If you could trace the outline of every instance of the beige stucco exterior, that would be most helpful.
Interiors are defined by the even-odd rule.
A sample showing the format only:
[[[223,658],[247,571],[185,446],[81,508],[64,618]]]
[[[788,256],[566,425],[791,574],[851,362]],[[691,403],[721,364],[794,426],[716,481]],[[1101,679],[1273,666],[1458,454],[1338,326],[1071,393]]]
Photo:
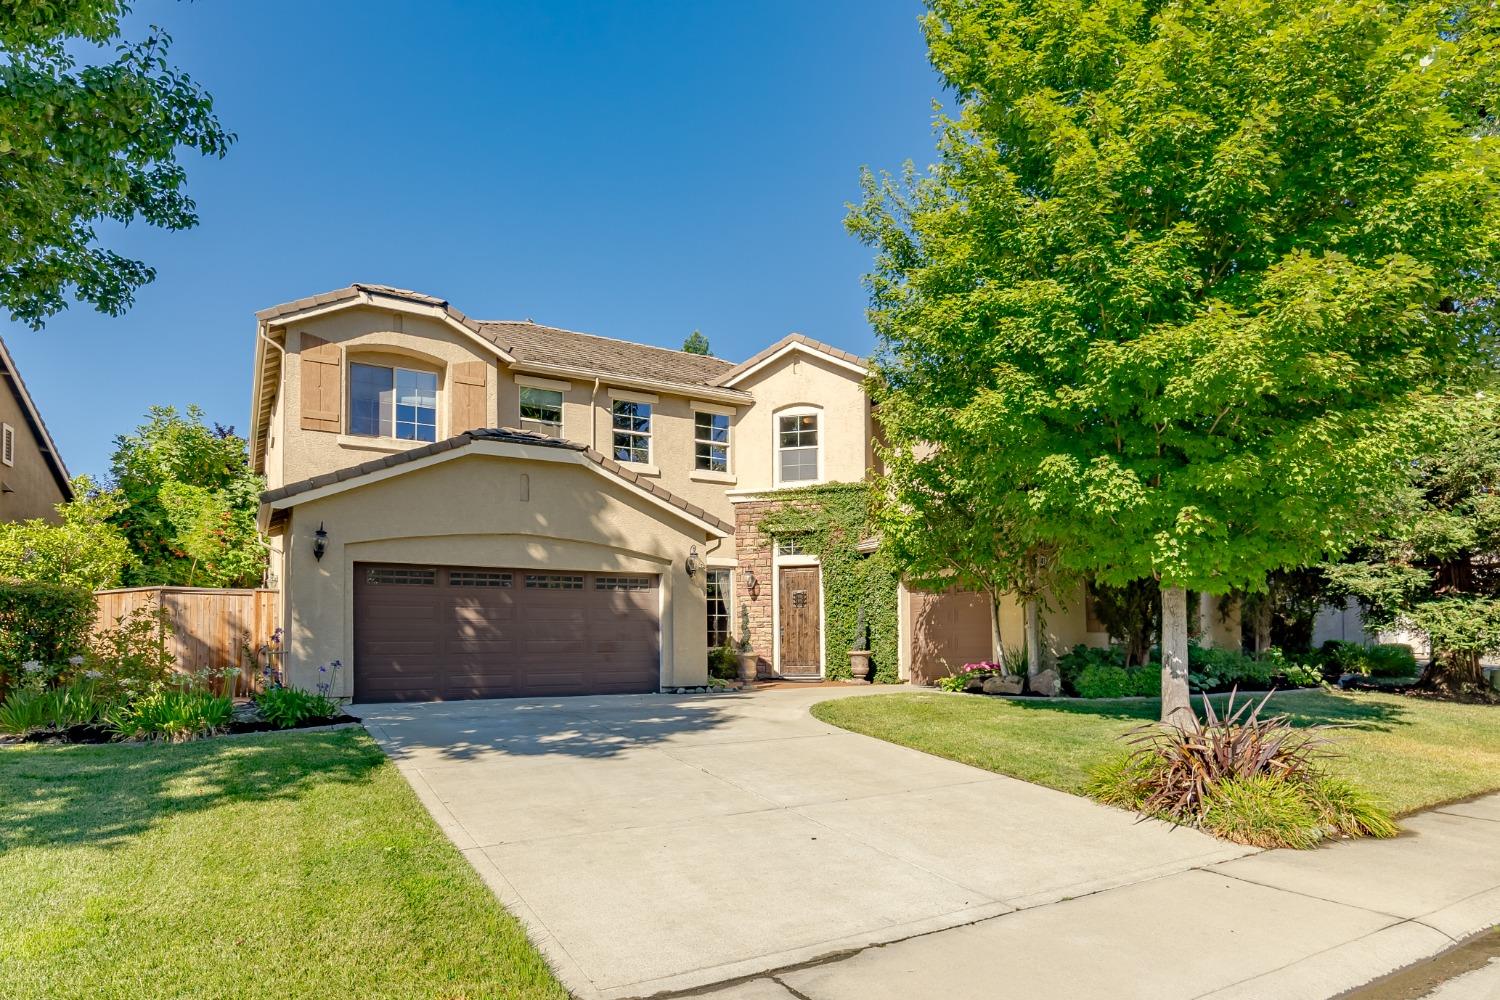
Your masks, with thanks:
[[[59,520],[55,507],[71,496],[65,487],[66,475],[47,453],[56,447],[37,430],[28,407],[29,400],[25,395],[26,391],[4,345],[0,343],[0,424],[11,430],[13,444],[10,464],[0,463],[0,522],[40,518],[52,521]]]
[[[716,534],[604,473],[576,452],[476,443],[465,449],[390,470],[389,474],[343,485],[324,496],[315,491],[294,505],[280,535],[286,553],[283,594],[287,639],[285,666],[289,683],[308,688],[318,680],[318,667],[338,658],[344,665],[341,695],[352,695],[353,659],[353,567],[356,562],[372,561],[572,571],[659,574],[661,586],[661,674],[663,686],[702,685],[707,681],[703,576],[689,577],[684,564],[691,546],[703,551]],[[327,529],[327,548],[321,560],[312,555],[313,532],[319,524]]]

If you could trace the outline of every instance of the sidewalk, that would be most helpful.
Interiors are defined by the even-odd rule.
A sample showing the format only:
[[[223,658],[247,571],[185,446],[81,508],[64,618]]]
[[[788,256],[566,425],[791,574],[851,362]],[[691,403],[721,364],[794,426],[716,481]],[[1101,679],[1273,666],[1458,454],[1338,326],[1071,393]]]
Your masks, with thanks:
[[[1500,794],[1423,813],[1403,821],[1404,835],[1392,841],[1353,841],[1309,852],[1268,852],[1016,912],[784,971],[701,994],[719,1000],[1038,1000],[1084,997],[1239,1000],[1325,1000],[1437,953],[1500,922],[1500,800]]]

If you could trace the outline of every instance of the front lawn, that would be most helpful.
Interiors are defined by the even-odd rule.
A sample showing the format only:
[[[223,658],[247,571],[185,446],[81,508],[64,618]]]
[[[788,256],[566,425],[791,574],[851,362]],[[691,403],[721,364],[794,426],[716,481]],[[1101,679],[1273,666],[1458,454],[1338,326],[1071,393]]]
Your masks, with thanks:
[[[27,746],[0,749],[0,879],[5,917],[0,923],[0,996],[66,998],[236,997],[241,998],[565,998],[566,994],[521,929],[432,822],[398,772],[361,729],[281,734],[173,745]]]
[[[982,768],[1079,795],[1092,768],[1120,750],[1119,735],[1158,716],[1157,701],[1092,701],[992,698],[938,694],[901,694],[836,700],[816,704],[812,714],[830,724]],[[1346,723],[1351,727],[1334,732],[1340,756],[1330,762],[1330,769],[1367,789],[1387,808],[1397,815],[1500,788],[1500,707],[1439,702],[1378,693],[1349,693],[1314,690],[1285,692],[1274,697],[1270,706],[1300,722]]]

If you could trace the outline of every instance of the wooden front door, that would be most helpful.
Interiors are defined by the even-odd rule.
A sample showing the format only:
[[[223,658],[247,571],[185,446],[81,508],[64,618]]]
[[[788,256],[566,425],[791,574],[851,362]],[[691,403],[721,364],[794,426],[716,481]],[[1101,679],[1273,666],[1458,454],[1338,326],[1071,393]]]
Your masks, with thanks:
[[[781,567],[779,575],[780,674],[786,677],[816,677],[820,675],[820,567]]]

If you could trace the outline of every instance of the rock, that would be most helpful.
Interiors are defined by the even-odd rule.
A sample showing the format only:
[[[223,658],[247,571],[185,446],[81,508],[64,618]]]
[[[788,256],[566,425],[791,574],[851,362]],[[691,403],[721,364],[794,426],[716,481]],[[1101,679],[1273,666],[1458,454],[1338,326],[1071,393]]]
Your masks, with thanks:
[[[981,693],[983,690],[983,681],[978,678],[973,678],[965,683],[964,691],[968,693]]]
[[[1030,678],[1030,687],[1033,694],[1048,697],[1056,697],[1060,692],[1060,683],[1058,675],[1054,670],[1048,669],[1040,672]]]
[[[983,684],[983,693],[993,695],[1016,695],[1022,692],[1024,684],[1024,678],[1014,675],[1006,675],[1004,676],[993,676],[985,680]]]

